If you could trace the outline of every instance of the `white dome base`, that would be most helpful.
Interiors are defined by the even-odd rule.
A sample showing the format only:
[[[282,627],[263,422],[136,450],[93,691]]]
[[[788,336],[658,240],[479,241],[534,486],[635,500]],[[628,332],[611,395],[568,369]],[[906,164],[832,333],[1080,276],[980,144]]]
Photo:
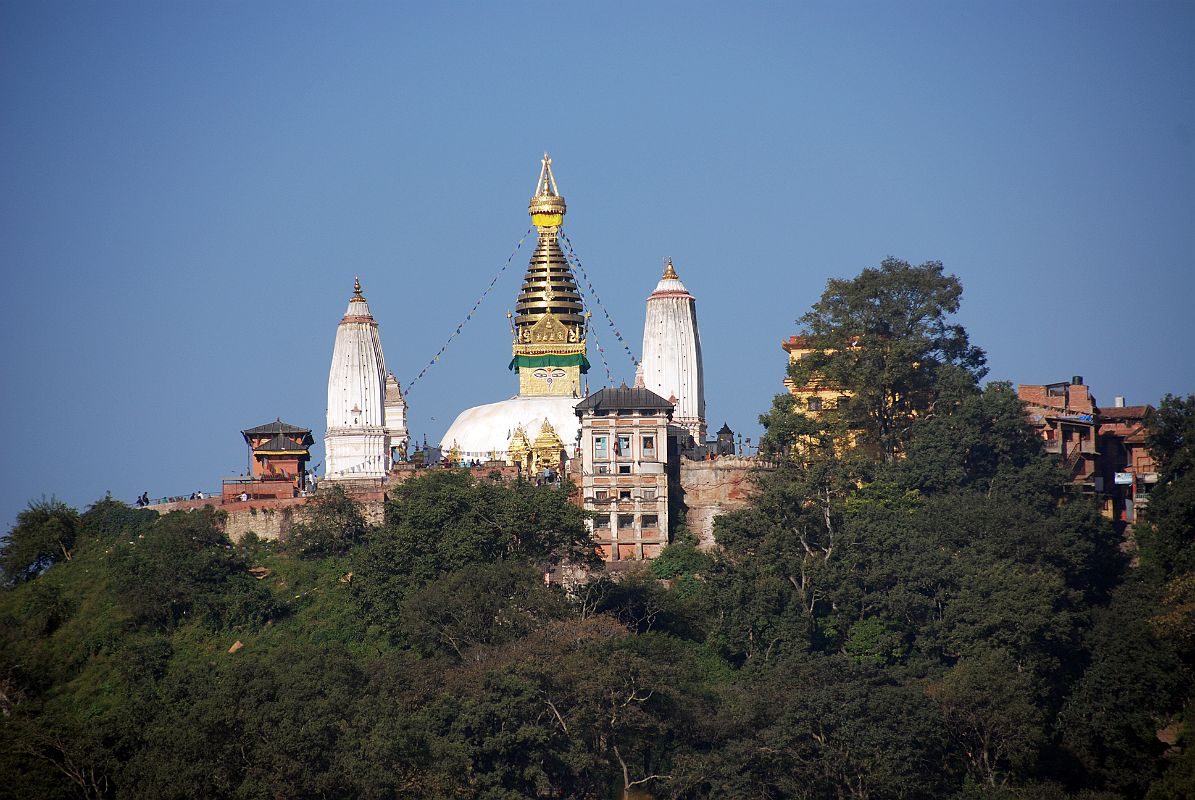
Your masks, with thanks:
[[[510,436],[518,426],[522,426],[529,441],[534,441],[546,417],[564,444],[567,454],[571,457],[580,425],[574,409],[581,399],[561,396],[529,397],[517,396],[507,400],[469,408],[459,414],[441,440],[442,453],[446,454],[455,446],[465,459],[488,460],[494,452],[500,460],[505,458]]]

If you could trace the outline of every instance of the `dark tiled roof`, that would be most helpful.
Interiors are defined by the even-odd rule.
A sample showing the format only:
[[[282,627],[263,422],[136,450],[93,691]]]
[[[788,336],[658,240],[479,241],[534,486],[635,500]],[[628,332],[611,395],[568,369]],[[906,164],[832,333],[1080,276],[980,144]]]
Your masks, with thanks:
[[[727,423],[724,422],[723,426],[717,431],[717,434],[732,434],[733,432],[729,427]]]
[[[280,420],[279,418],[274,421],[245,430],[241,432],[247,436],[257,436],[279,434],[310,434],[312,430],[291,425]]]
[[[288,435],[278,434],[265,443],[253,448],[255,452],[284,452],[307,451],[307,445],[297,443]]]
[[[574,407],[579,415],[587,411],[630,410],[673,409],[674,404],[645,388],[629,388],[624,385],[618,388],[605,388],[587,397]]]

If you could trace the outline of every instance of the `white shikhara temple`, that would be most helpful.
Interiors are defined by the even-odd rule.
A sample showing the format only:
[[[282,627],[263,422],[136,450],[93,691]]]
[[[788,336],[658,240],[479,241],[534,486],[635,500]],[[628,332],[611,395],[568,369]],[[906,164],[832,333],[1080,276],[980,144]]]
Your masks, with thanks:
[[[686,428],[697,444],[704,443],[707,430],[701,347],[696,315],[695,298],[684,288],[669,258],[663,275],[647,301],[641,362],[644,387],[676,404],[672,420],[674,425]]]
[[[405,450],[408,436],[405,423],[406,405],[396,380],[387,372],[377,323],[372,316],[358,280],[346,311],[337,328],[328,383],[325,479],[340,480],[384,477],[390,469],[394,450]]]

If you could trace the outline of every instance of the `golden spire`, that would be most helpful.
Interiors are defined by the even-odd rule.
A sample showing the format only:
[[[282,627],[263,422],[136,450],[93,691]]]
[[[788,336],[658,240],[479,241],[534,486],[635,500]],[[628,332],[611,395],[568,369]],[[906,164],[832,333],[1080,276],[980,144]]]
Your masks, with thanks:
[[[561,225],[566,209],[565,199],[559,195],[551,166],[552,161],[546,150],[541,163],[541,168],[535,192],[529,202],[529,212],[535,225],[540,228],[553,228]]]
[[[529,211],[539,231],[538,245],[531,258],[516,305],[513,324],[517,341],[530,342],[525,334],[545,316],[550,315],[563,326],[562,331],[555,331],[542,343],[583,345],[584,313],[581,295],[558,240],[558,230],[566,210],[564,199],[559,194],[552,170],[552,160],[546,152],[543,157],[535,194],[530,200]]]
[[[362,292],[361,285],[359,280],[359,276],[355,276],[354,284],[354,288],[353,299],[357,299],[364,300]]]
[[[559,193],[552,170],[551,158],[544,152],[535,193],[529,203],[529,212],[538,231],[538,243],[527,267],[511,321],[513,335],[511,369],[519,374],[521,396],[576,396],[580,392],[581,376],[590,368],[586,356],[586,331],[588,318],[577,283],[561,245],[561,227],[566,209],[565,200]]]
[[[673,265],[672,258],[668,257],[665,269],[662,276],[662,279],[679,279],[677,274],[674,269]]]

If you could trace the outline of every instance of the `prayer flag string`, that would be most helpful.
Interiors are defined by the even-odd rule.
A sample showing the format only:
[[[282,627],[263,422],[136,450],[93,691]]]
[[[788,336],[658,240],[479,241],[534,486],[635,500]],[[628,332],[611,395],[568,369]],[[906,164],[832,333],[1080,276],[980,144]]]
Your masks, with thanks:
[[[432,358],[407,386],[406,391],[408,395],[413,387],[433,365],[439,362],[440,358],[451,343],[461,332],[466,323],[471,320],[476,311],[494,287],[534,228],[532,225],[518,241],[511,254],[465,316],[464,320],[459,324]]]
[[[606,351],[601,346],[595,331],[590,329],[589,334],[593,339],[594,344],[599,354],[600,359],[607,375],[607,386],[613,388],[614,384],[613,375],[606,357]]]
[[[563,251],[567,261],[578,271],[583,279],[588,290],[588,294],[603,313],[615,337],[620,343],[634,365],[638,367],[639,361],[634,354],[628,344],[623,338],[607,309],[598,296],[590,279],[576,254],[572,244],[562,228],[557,236],[563,247]],[[599,352],[603,352],[599,346]]]

